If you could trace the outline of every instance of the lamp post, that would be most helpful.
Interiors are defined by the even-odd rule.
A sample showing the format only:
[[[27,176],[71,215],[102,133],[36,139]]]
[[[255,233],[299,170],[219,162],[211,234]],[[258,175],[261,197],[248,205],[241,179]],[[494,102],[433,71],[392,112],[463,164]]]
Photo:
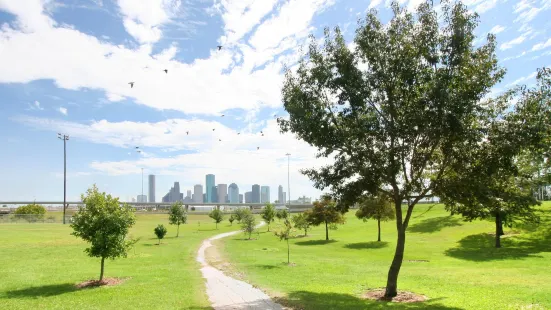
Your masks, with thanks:
[[[289,198],[291,198],[290,193],[290,175],[289,170],[290,172],[289,168],[290,156],[292,154],[288,153],[286,154],[285,154],[288,158],[288,207],[290,210],[290,203],[291,199]]]
[[[62,140],[63,140],[64,146],[64,197],[63,202],[64,200],[63,207],[63,224],[67,223],[66,222],[66,217],[65,219],[66,211],[66,141],[69,140],[69,136],[64,134],[58,133],[58,138]]]

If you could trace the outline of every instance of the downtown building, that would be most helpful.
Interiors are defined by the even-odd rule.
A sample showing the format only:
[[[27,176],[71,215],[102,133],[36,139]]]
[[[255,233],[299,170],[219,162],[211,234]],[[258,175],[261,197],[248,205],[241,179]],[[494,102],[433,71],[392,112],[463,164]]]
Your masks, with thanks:
[[[261,186],[260,193],[260,203],[270,203],[270,187],[268,186]]]
[[[227,203],[228,192],[227,185],[228,184],[218,184],[217,189],[217,202],[220,203]]]
[[[148,188],[149,202],[152,203],[156,202],[155,199],[155,175],[149,175],[148,178]]]
[[[252,195],[251,199],[252,199],[251,203],[260,203],[260,185],[256,184],[255,183],[252,187]]]
[[[200,184],[196,184],[194,187],[193,197],[193,202],[198,203],[203,203],[204,200],[203,199],[204,196],[203,191],[203,186]]]
[[[164,203],[170,203],[174,202],[183,201],[184,200],[183,193],[180,193],[180,189],[179,182],[174,182],[174,185],[169,191],[162,199],[163,204]]]
[[[240,201],[240,197],[239,190],[238,186],[234,183],[231,183],[228,188],[228,197],[229,203],[241,203]]]
[[[206,203],[212,203],[218,201],[215,199],[216,195],[215,176],[216,175],[211,174],[207,174],[206,177],[205,183],[206,187],[205,189],[206,195],[206,199],[203,201]]]

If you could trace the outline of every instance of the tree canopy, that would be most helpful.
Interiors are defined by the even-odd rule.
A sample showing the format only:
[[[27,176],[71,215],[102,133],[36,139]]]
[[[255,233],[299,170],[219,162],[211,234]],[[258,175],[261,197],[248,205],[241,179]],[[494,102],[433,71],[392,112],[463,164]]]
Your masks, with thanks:
[[[304,236],[307,236],[308,231],[310,228],[310,224],[308,221],[307,213],[301,213],[293,215],[292,220],[294,225],[296,229],[304,230]]]
[[[381,231],[380,222],[383,221],[393,220],[395,217],[395,211],[389,199],[383,196],[375,197],[365,196],[360,199],[358,203],[358,209],[356,212],[356,217],[363,220],[364,222],[369,219],[373,219],[377,220],[378,226],[378,239],[377,241],[381,242]]]
[[[169,211],[169,224],[173,225],[177,225],[177,238],[179,235],[179,225],[187,223],[187,213],[183,206],[182,202],[178,201],[180,202],[175,202],[171,207]]]
[[[329,228],[336,229],[336,224],[344,224],[345,220],[342,214],[336,206],[336,202],[328,196],[324,196],[321,200],[314,201],[312,209],[305,212],[308,223],[314,226],[325,224],[326,236],[326,240],[329,241]]]
[[[262,211],[261,214],[262,219],[265,221],[268,227],[268,231],[270,231],[270,224],[274,222],[274,217],[275,219],[276,213],[275,208],[273,204],[268,203]]]
[[[295,68],[288,69],[282,91],[284,106],[289,115],[288,119],[280,118],[278,122],[283,132],[291,132],[318,149],[319,156],[332,158],[334,162],[318,169],[307,169],[303,171],[320,190],[329,189],[341,206],[352,205],[365,195],[375,196],[382,193],[392,200],[395,210],[398,235],[397,248],[388,274],[385,297],[394,297],[397,293],[397,281],[403,258],[406,230],[415,205],[422,199],[427,198],[451,168],[464,165],[470,161],[468,149],[476,148],[483,135],[480,130],[486,115],[486,108],[480,102],[496,83],[501,80],[505,72],[497,63],[495,35],[489,34],[481,46],[474,45],[478,15],[469,11],[461,2],[443,2],[439,16],[430,1],[426,1],[418,7],[415,15],[393,1],[393,16],[388,24],[381,23],[375,10],[370,10],[357,27],[353,45],[348,46],[338,27],[333,32],[325,29],[325,41],[321,48],[313,37],[306,55]],[[401,206],[403,201],[409,202],[404,215]]]
[[[38,204],[32,203],[34,204],[30,204],[18,207],[14,212],[14,214],[21,216],[25,216],[25,219],[30,222],[35,222],[43,219],[46,212],[46,208],[43,206]]]
[[[244,212],[242,215],[241,221],[241,225],[242,231],[246,234],[248,234],[248,238],[250,241],[251,237],[251,236],[255,229],[256,225],[256,220],[255,218],[249,210],[246,210],[249,212]]]
[[[223,213],[220,209],[216,208],[209,213],[209,217],[210,217],[215,221],[216,225],[216,230],[217,228],[218,223],[222,222],[224,218],[224,214]]]
[[[71,226],[73,230],[72,235],[82,238],[91,245],[84,250],[90,257],[101,257],[101,268],[99,281],[103,281],[104,269],[104,262],[106,258],[114,259],[120,257],[126,257],[128,250],[132,244],[132,241],[126,238],[130,228],[135,224],[135,217],[133,208],[126,204],[120,204],[119,199],[98,190],[95,184],[81,197],[84,206],[79,206],[78,210],[73,217]]]

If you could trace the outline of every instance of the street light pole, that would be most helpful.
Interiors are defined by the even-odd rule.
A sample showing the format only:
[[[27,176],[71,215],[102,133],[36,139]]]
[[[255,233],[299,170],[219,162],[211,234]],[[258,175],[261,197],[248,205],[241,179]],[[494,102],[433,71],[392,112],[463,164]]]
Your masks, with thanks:
[[[141,196],[142,202],[146,202],[142,200],[144,200],[143,191],[143,168],[141,168],[142,174],[142,189]]]
[[[69,140],[69,136],[64,134],[58,133],[58,138],[62,140],[63,140],[64,146],[64,194],[63,213],[63,224],[66,224],[66,217],[65,219],[66,211],[66,141]]]
[[[290,178],[289,167],[290,155],[292,154],[288,153],[286,155],[288,158],[288,207],[290,210],[290,203],[291,199],[289,198],[291,198],[290,191]]]

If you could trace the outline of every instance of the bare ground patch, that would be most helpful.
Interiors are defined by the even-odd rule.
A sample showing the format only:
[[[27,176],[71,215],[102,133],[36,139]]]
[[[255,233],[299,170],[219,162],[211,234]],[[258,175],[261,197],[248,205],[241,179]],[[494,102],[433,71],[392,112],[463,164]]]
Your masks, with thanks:
[[[101,281],[97,280],[89,280],[76,284],[75,286],[80,289],[85,288],[97,287],[102,286],[113,286],[121,284],[130,278],[105,278]]]
[[[428,297],[426,296],[405,291],[398,291],[398,295],[392,298],[388,298],[384,297],[385,289],[381,288],[382,289],[376,289],[368,291],[362,295],[363,298],[380,301],[386,301],[402,303],[407,303],[422,302],[428,300]]]

